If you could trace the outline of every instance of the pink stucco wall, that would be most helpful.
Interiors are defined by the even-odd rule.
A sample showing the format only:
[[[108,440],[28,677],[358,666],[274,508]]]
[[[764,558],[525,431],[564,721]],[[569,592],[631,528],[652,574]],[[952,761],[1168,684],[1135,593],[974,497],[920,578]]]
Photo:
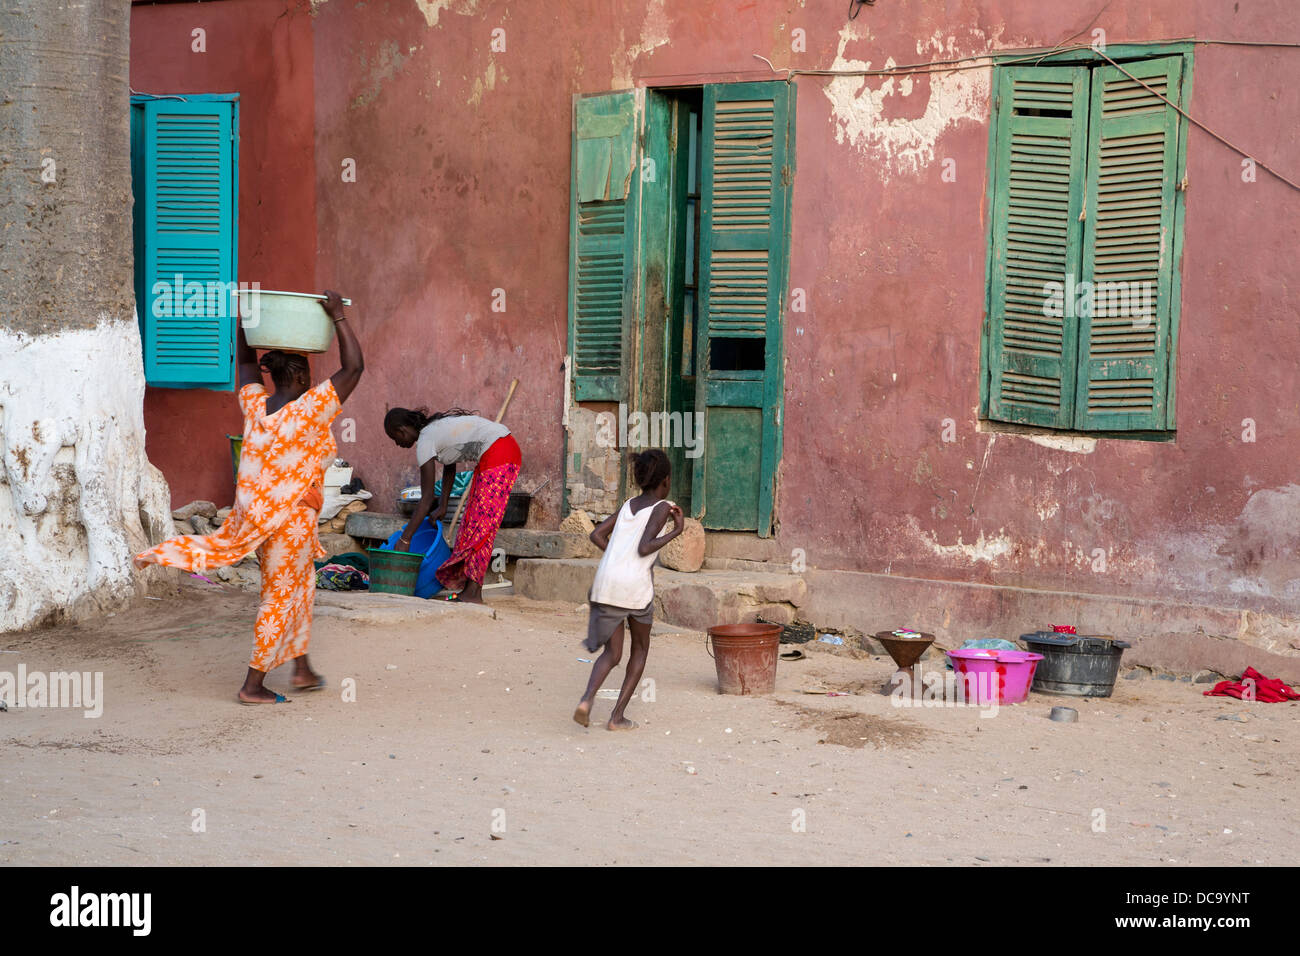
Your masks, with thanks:
[[[1100,440],[1091,451],[1049,448],[1028,437],[978,429],[980,331],[985,298],[988,73],[857,79],[799,76],[790,285],[807,291],[808,312],[787,315],[785,432],[778,501],[779,543],[816,566],[1112,594],[1169,597],[1292,613],[1300,597],[1300,489],[1293,452],[1300,444],[1293,250],[1297,241],[1296,192],[1260,171],[1256,183],[1242,182],[1240,158],[1195,128],[1190,135],[1175,442]],[[379,422],[389,404],[467,405],[492,416],[514,376],[522,380],[508,419],[523,446],[525,486],[549,480],[537,505],[543,524],[558,521],[562,467],[570,101],[574,92],[771,76],[759,53],[780,67],[884,66],[1016,48],[1051,46],[1095,25],[1111,44],[1181,38],[1269,40],[1291,8],[1280,0],[1232,6],[1205,0],[1115,1],[1098,18],[1066,2],[890,0],[865,9],[850,24],[841,4],[521,3],[326,0],[310,18],[314,79],[275,60],[269,68],[299,108],[256,121],[246,100],[244,130],[314,123],[314,162],[280,181],[242,182],[243,211],[268,202],[280,215],[242,213],[241,229],[280,282],[332,285],[351,295],[368,359],[366,378],[344,413],[356,421],[356,442],[344,447],[385,507],[395,489],[415,476],[414,459],[384,438]],[[1191,112],[1223,135],[1294,175],[1289,139],[1300,112],[1300,59],[1293,50],[1209,45],[1196,49]],[[157,435],[204,400],[184,396],[151,406],[151,454]],[[308,199],[315,198],[316,252],[303,247],[299,216]],[[226,0],[202,8],[259,7],[253,0]],[[1246,417],[1256,421],[1257,442],[1240,440]],[[955,420],[957,441],[941,441],[943,419]],[[186,72],[190,87],[228,84]],[[942,181],[943,160],[955,160],[956,182]],[[356,160],[357,182],[340,177],[346,159]],[[506,312],[491,311],[497,288],[506,290]],[[496,28],[505,29],[506,50],[490,49]],[[794,29],[804,30],[805,52],[791,50]]]

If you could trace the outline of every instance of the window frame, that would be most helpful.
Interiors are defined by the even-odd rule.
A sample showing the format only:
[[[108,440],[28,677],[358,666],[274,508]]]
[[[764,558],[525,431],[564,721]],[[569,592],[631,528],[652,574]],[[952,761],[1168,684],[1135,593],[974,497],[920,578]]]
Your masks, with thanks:
[[[1001,54],[992,57],[989,124],[984,207],[988,212],[985,228],[986,261],[983,318],[981,323],[979,369],[979,423],[991,430],[1003,429],[1023,433],[1153,441],[1172,441],[1176,439],[1177,362],[1181,316],[1181,282],[1186,192],[1180,188],[1175,190],[1171,249],[1169,354],[1163,430],[1096,430],[1028,425],[990,417],[992,368],[990,355],[995,263],[995,205],[998,183],[999,71],[1001,67],[1015,65],[1084,66],[1091,68],[1109,65],[1110,59],[1122,65],[1138,61],[1177,56],[1183,58],[1180,107],[1185,112],[1193,100],[1194,42],[1118,44],[1105,47],[1105,57],[1093,49],[1071,50],[1042,49]],[[1188,132],[1191,124],[1185,120],[1178,124],[1175,164],[1175,182],[1181,183],[1186,177]],[[1085,158],[1090,158],[1093,145],[1090,139],[1085,144]],[[1086,191],[1086,181],[1079,186]]]

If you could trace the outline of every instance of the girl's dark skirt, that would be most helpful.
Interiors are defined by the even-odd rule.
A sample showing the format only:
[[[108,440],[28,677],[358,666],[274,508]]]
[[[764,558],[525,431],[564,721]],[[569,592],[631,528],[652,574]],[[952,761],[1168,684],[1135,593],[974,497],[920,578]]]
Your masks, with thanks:
[[[653,600],[640,610],[619,607],[589,601],[590,608],[587,637],[584,641],[584,647],[591,652],[595,652],[608,643],[619,626],[627,619],[650,626],[653,620]]]

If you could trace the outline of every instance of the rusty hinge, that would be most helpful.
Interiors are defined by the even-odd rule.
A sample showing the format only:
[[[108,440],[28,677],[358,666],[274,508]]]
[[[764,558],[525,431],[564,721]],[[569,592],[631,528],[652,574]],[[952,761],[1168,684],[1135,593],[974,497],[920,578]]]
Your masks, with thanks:
[[[783,186],[790,186],[792,183],[792,174],[789,165],[783,165],[781,173],[781,182]]]

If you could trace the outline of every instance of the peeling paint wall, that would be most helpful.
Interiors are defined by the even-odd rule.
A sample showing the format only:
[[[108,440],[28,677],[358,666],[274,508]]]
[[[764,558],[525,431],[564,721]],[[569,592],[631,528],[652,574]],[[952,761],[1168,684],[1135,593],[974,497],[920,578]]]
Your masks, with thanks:
[[[415,5],[423,17],[428,28],[437,27],[442,13],[449,10],[454,13],[462,16],[471,15],[477,12],[479,5],[479,0],[414,0]]]
[[[923,578],[1242,607],[1271,617],[1285,641],[1254,620],[1249,640],[1295,642],[1300,636],[1300,530],[1282,516],[1293,497],[1298,468],[1289,449],[1300,446],[1300,407],[1291,395],[1300,345],[1290,332],[1300,308],[1287,251],[1297,240],[1294,193],[1275,181],[1241,182],[1241,159],[1194,129],[1190,134],[1175,441],[1146,442],[992,429],[978,421],[980,331],[984,313],[989,72],[977,69],[912,77],[797,78],[799,111],[790,286],[807,290],[808,313],[787,316],[787,401],[779,512],[783,548],[804,547],[809,564]],[[786,55],[775,65],[872,67],[1055,44],[1085,27],[1092,16],[1060,4],[1024,6],[985,2],[944,9],[864,9],[852,26],[837,23],[817,54]],[[1192,113],[1262,157],[1290,155],[1279,129],[1300,119],[1299,59],[1275,50],[1198,46],[1193,69]],[[1139,17],[1110,9],[1098,20],[1111,44],[1197,34],[1210,21],[1217,39],[1268,39],[1276,4],[1218,19],[1206,3],[1155,3]],[[1268,420],[1268,437],[1243,442],[1243,419]]]
[[[810,566],[1037,589],[1198,602],[1277,620],[1284,634],[1300,618],[1295,526],[1285,518],[1295,498],[1300,427],[1294,250],[1300,240],[1295,194],[1264,174],[1244,184],[1240,158],[1196,130],[1190,137],[1175,442],[1147,442],[992,431],[977,420],[980,336],[985,301],[990,70],[979,68],[892,77],[798,77],[790,287],[804,290],[808,310],[786,315],[784,441],[777,508],[781,548],[802,548]],[[590,0],[556,5],[369,0],[363,5],[335,0],[315,6],[313,41],[315,246],[295,247],[291,262],[316,257],[316,276],[352,293],[368,359],[367,380],[347,408],[358,424],[355,456],[382,503],[413,465],[378,429],[387,404],[467,405],[494,415],[512,377],[522,380],[507,420],[523,445],[525,487],[544,486],[535,521],[557,523],[564,475],[564,396],[571,97],[623,87],[776,78],[758,54],[778,68],[878,67],[1052,45],[1100,26],[1111,44],[1200,35],[1229,40],[1270,40],[1291,9],[1280,0],[1225,6],[1206,0],[1161,0],[1084,11],[1071,4],[975,0],[937,6],[913,0],[864,7],[851,25],[839,4],[644,4],[622,8]],[[1291,50],[1204,46],[1195,50],[1193,113],[1228,138],[1285,167],[1300,109],[1297,57]],[[241,231],[275,228],[275,218],[242,214]],[[356,159],[357,183],[341,183],[338,164]],[[505,29],[506,50],[492,50],[492,30]],[[1256,421],[1257,441],[1241,440],[1246,418]],[[506,311],[492,310],[496,289],[506,291]],[[791,48],[794,29],[805,30],[806,49]],[[249,0],[181,9],[226,8]]]
[[[845,76],[824,80],[823,91],[831,106],[837,144],[847,144],[864,155],[886,181],[894,173],[918,173],[935,160],[935,145],[946,131],[962,122],[987,123],[992,69],[988,61],[960,64],[961,69],[894,76]],[[840,29],[836,54],[828,69],[840,71],[894,70],[899,64],[892,55],[875,61],[850,57],[846,51],[874,49],[867,28],[854,20]],[[955,39],[940,32],[918,43],[913,63],[952,58],[958,48]],[[986,46],[981,31],[969,31],[962,50],[981,49]]]
[[[623,466],[620,450],[601,438],[609,430],[607,423],[602,426],[599,415],[617,415],[617,405],[610,403],[584,403],[570,407],[567,431],[567,452],[569,460],[565,472],[569,510],[584,510],[601,517],[614,513],[621,504],[618,495],[620,474]]]
[[[631,88],[634,84],[634,72],[639,60],[645,55],[670,42],[670,24],[665,8],[665,0],[648,0],[639,28],[630,36],[620,27],[620,42],[610,56],[612,74],[609,89]]]

